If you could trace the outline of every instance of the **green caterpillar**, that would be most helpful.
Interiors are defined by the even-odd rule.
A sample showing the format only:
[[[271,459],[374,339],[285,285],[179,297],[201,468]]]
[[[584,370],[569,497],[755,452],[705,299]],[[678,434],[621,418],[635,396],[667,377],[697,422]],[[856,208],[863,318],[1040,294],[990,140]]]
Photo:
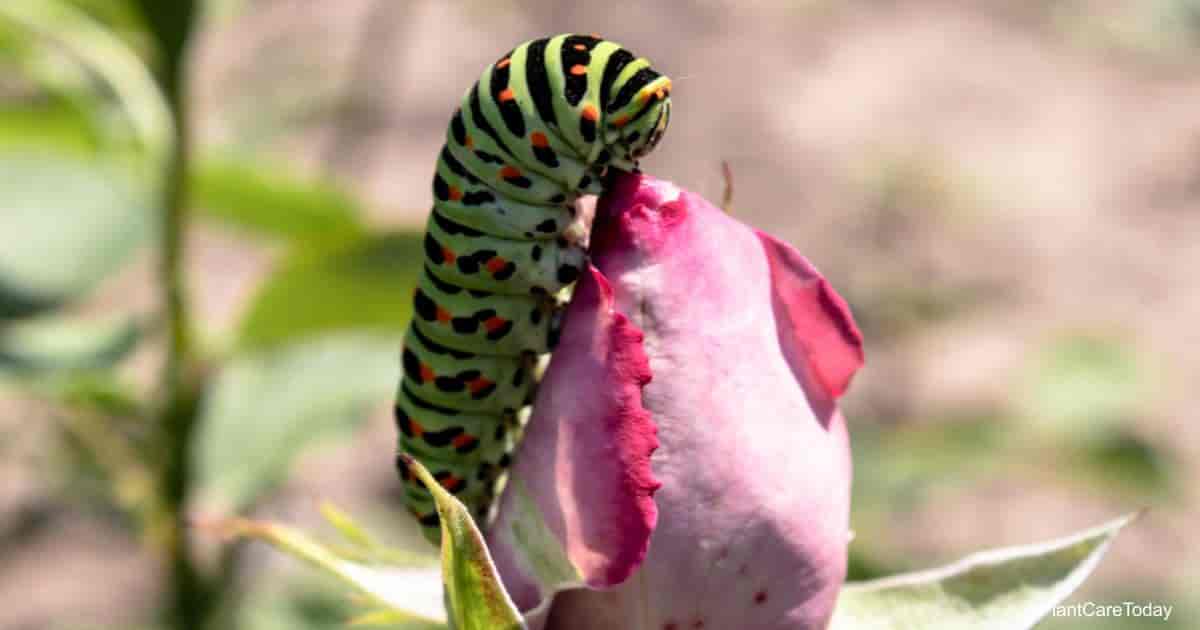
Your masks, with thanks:
[[[668,126],[670,81],[620,45],[593,36],[561,35],[522,43],[485,70],[452,117],[433,180],[434,203],[424,240],[425,266],[414,295],[415,313],[404,342],[403,369],[395,409],[401,450],[419,460],[485,524],[492,515],[492,507],[528,413],[540,371],[556,342],[567,292],[584,267],[587,255],[574,227],[575,201],[581,194],[602,194],[609,168],[635,172],[638,160],[655,147]],[[407,504],[432,542],[440,538],[438,517],[430,495],[398,461]]]

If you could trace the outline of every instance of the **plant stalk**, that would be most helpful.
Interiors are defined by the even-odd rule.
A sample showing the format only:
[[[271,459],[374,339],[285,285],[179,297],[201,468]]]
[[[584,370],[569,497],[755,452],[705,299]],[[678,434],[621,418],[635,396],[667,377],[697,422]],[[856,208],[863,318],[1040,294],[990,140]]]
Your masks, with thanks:
[[[161,254],[159,262],[158,279],[164,311],[167,347],[161,385],[161,402],[158,421],[160,454],[159,488],[169,521],[165,555],[169,578],[165,607],[167,626],[175,630],[203,630],[213,616],[219,584],[203,572],[196,562],[186,510],[192,483],[189,464],[204,381],[203,367],[195,351],[185,270],[188,211],[187,179],[191,141],[188,119],[184,53],[190,29],[190,17],[150,3],[148,12],[163,49],[163,62],[159,70],[159,80],[174,122],[175,134],[167,162],[161,202]]]
[[[184,98],[176,89],[169,98],[177,130],[166,177],[162,220],[162,252],[159,273],[166,320],[167,346],[162,387],[163,403],[159,420],[162,454],[160,487],[171,523],[166,552],[170,575],[170,592],[167,604],[170,626],[177,630],[201,630],[209,614],[212,587],[199,570],[192,555],[191,532],[186,521],[186,510],[191,483],[188,464],[202,386],[200,371],[194,356],[184,269],[187,215],[185,183],[189,143]]]

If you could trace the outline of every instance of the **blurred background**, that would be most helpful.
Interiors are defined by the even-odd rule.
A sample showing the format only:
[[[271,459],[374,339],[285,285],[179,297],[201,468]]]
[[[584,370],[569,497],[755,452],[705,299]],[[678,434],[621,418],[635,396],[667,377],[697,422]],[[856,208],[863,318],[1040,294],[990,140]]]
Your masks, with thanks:
[[[522,40],[564,31],[597,32],[653,59],[674,80],[672,129],[644,168],[719,201],[722,159],[732,168],[736,215],[797,245],[849,300],[865,335],[868,362],[845,400],[856,465],[851,578],[861,579],[941,564],[977,549],[1049,539],[1147,506],[1074,601],[1152,601],[1176,606],[1170,620],[1051,619],[1044,628],[1195,628],[1200,607],[1198,384],[1200,380],[1200,5],[1196,0],[850,1],[620,3],[256,0],[7,0],[0,9],[0,628],[16,630],[107,628],[337,628],[355,611],[342,588],[260,545],[226,547],[196,524],[233,511],[321,530],[316,502],[331,499],[397,546],[422,545],[400,503],[389,409],[435,157],[457,99],[488,63]]]

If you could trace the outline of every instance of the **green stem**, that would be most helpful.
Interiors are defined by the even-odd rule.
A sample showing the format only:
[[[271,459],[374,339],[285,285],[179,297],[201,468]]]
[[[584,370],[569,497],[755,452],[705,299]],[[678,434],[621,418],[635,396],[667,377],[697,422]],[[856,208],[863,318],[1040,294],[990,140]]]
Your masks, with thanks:
[[[162,225],[162,254],[159,279],[167,324],[167,348],[162,387],[164,401],[159,422],[163,458],[162,462],[160,488],[172,522],[167,546],[170,580],[168,615],[170,626],[178,630],[201,630],[209,617],[213,586],[199,570],[192,555],[191,531],[186,522],[186,510],[191,482],[188,462],[198,411],[198,402],[202,385],[200,370],[194,356],[183,266],[185,254],[185,231],[187,220],[186,179],[189,139],[184,97],[176,84],[168,93],[177,132],[165,183]]]
[[[201,571],[193,555],[192,531],[187,522],[187,506],[192,483],[189,464],[198,414],[199,402],[204,386],[203,370],[194,348],[184,268],[186,250],[188,157],[191,143],[183,62],[187,28],[164,40],[164,63],[159,76],[175,125],[175,138],[167,165],[162,195],[161,252],[159,279],[165,311],[167,346],[162,386],[163,402],[158,423],[161,449],[160,490],[170,521],[166,552],[169,574],[166,621],[174,630],[203,630],[213,615],[220,585]]]
[[[185,233],[187,220],[186,193],[186,175],[190,135],[186,118],[187,113],[183,94],[179,93],[181,85],[169,86],[169,105],[176,123],[176,137],[168,163],[163,195],[161,230],[162,254],[159,272],[159,279],[165,311],[168,344],[164,375],[164,395],[169,402],[180,398],[187,378],[186,369],[192,353],[192,342],[183,266],[185,254]]]

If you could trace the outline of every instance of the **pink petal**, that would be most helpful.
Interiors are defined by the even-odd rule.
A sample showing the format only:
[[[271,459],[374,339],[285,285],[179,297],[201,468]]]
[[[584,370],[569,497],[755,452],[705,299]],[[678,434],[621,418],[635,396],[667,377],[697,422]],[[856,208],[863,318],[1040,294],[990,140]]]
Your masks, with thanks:
[[[501,507],[500,515],[489,534],[489,544],[510,595],[523,611],[533,607],[568,581],[601,588],[623,582],[643,560],[658,515],[652,495],[659,486],[650,468],[650,455],[658,445],[655,425],[641,403],[641,389],[650,379],[650,370],[642,346],[642,334],[623,314],[614,311],[612,290],[605,278],[591,267],[577,285],[560,342],[537,396],[534,415],[527,427]]]
[[[820,389],[809,391],[810,399],[833,400],[845,393],[854,374],[864,363],[862,338],[846,303],[810,263],[791,246],[763,232],[755,230],[767,257],[772,285],[773,309],[781,345],[800,382],[816,384]]]
[[[655,378],[644,390],[644,403],[658,425],[661,447],[653,456],[654,471],[664,485],[655,497],[660,515],[644,565],[630,580],[607,592],[569,591],[556,598],[548,627],[565,629],[766,628],[824,628],[844,576],[848,529],[850,462],[844,420],[832,402],[861,362],[861,345],[846,306],[803,258],[782,243],[764,238],[695,195],[650,178],[624,178],[600,205],[593,238],[593,260],[613,284],[617,307],[645,332],[645,347]]]

